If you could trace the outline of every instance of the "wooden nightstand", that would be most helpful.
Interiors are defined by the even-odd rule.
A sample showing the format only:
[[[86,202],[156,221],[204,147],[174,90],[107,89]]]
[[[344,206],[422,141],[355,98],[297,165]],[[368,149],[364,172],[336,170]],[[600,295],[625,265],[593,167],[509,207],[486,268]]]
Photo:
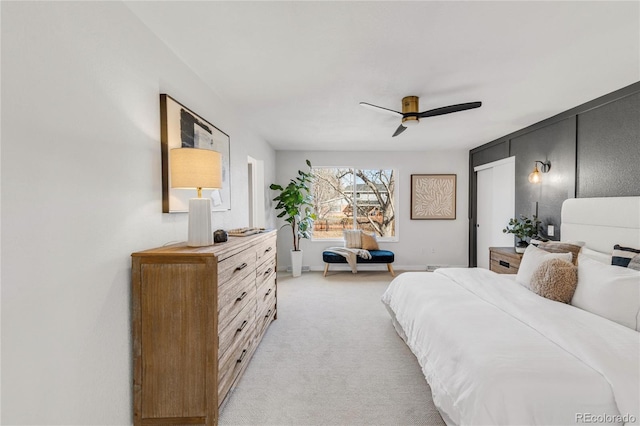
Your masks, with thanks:
[[[514,247],[489,247],[490,255],[490,270],[502,274],[516,274],[518,270],[523,255],[515,252]]]

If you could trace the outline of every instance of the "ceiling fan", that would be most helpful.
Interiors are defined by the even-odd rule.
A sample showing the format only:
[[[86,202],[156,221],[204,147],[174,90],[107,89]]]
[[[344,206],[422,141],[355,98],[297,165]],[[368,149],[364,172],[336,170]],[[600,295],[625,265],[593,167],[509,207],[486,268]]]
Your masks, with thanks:
[[[402,99],[402,112],[397,111],[360,101],[360,105],[375,110],[390,113],[396,116],[400,116],[403,120],[392,136],[393,137],[400,135],[409,126],[413,126],[419,124],[419,119],[452,113],[480,107],[483,103],[479,102],[474,102],[452,105],[433,109],[422,112],[419,112],[419,97],[415,96],[407,96]]]

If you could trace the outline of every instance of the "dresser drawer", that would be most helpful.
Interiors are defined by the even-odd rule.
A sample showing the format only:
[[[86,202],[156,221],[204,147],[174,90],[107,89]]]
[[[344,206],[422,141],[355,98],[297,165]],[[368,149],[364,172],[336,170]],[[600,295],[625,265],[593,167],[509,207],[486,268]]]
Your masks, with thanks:
[[[223,360],[220,359],[218,371],[219,376],[218,385],[218,402],[221,404],[237,377],[249,361],[254,352],[256,343],[255,324],[252,324],[251,329],[249,329],[237,346],[230,351],[230,355]]]
[[[217,297],[219,301],[218,306],[219,311],[218,316],[218,329],[222,330],[240,313],[247,303],[254,302],[256,298],[256,291],[255,280],[253,276],[249,275],[243,279],[237,284],[225,287],[224,292]]]
[[[260,341],[263,335],[270,324],[275,318],[276,310],[276,301],[273,297],[269,305],[265,305],[265,307],[261,313],[257,315],[256,324],[256,335],[257,341]]]
[[[276,248],[276,244],[277,240],[275,235],[270,237],[262,243],[257,247],[256,256],[258,265],[271,258],[275,258]]]
[[[517,274],[519,268],[514,266],[507,262],[503,261],[496,261],[492,260],[490,266],[490,270],[502,274]]]
[[[219,345],[218,358],[222,364],[231,354],[234,350],[243,340],[246,335],[251,333],[255,324],[256,308],[256,304],[255,299],[251,299],[241,311],[238,315],[233,318],[219,333]]]
[[[516,253],[512,248],[492,248],[490,250],[490,270],[498,273],[507,274],[517,274],[521,260],[521,255]]]
[[[270,279],[257,289],[256,299],[257,301],[257,313],[259,314],[266,310],[268,305],[272,304],[272,300],[275,300],[276,296],[276,278],[274,273]]]
[[[218,293],[220,294],[224,293],[225,289],[236,284],[247,276],[255,274],[256,258],[256,254],[255,249],[252,248],[227,258],[218,263]]]
[[[273,257],[262,264],[257,267],[256,274],[256,286],[260,287],[275,275],[276,261],[275,257]]]

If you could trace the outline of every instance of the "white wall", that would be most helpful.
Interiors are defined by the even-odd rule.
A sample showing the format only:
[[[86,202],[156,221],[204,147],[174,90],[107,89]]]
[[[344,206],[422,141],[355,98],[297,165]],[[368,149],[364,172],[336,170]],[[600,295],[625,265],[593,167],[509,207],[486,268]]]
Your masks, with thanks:
[[[398,242],[380,242],[381,249],[392,250],[395,254],[394,268],[401,270],[425,270],[428,265],[453,266],[468,266],[468,151],[464,150],[450,151],[408,152],[333,152],[277,151],[277,183],[284,184],[297,175],[297,170],[306,168],[305,160],[309,159],[314,166],[351,166],[361,168],[395,168],[399,173],[396,183],[396,188],[399,193],[399,203],[397,207],[397,226]],[[442,173],[457,174],[456,220],[410,220],[410,198],[411,174],[439,174]],[[327,247],[340,245],[334,242],[303,240],[300,247],[304,250],[303,266],[308,266],[312,270],[322,270],[324,266],[322,259],[322,251]],[[284,228],[278,233],[278,260],[280,271],[285,269],[291,264],[288,252],[293,247],[289,228]],[[387,269],[384,265],[376,265],[375,269]],[[338,265],[334,265],[330,269],[338,269]],[[269,191],[273,198],[274,192]]]
[[[132,375],[130,317],[130,253],[186,238],[186,214],[161,214],[161,166],[159,132],[159,94],[166,92],[231,135],[231,167],[232,211],[213,215],[215,229],[237,227],[248,224],[247,155],[264,161],[267,185],[275,179],[275,151],[245,127],[247,121],[209,88],[162,43],[120,2],[2,2],[2,136],[1,155],[2,208],[1,297],[2,321],[2,424],[78,425],[101,424],[132,424]],[[267,202],[267,225],[274,225],[274,216]]]

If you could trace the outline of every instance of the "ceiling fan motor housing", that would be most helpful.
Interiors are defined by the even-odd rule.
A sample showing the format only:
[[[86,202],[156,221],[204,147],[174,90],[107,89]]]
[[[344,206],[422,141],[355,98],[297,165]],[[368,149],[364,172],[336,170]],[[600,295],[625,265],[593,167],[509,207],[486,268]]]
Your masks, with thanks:
[[[402,112],[404,116],[402,120],[402,125],[406,126],[410,126],[419,124],[419,120],[417,116],[419,112],[419,98],[416,96],[407,96],[402,99]],[[409,113],[410,114],[417,114],[414,116],[405,116]]]

